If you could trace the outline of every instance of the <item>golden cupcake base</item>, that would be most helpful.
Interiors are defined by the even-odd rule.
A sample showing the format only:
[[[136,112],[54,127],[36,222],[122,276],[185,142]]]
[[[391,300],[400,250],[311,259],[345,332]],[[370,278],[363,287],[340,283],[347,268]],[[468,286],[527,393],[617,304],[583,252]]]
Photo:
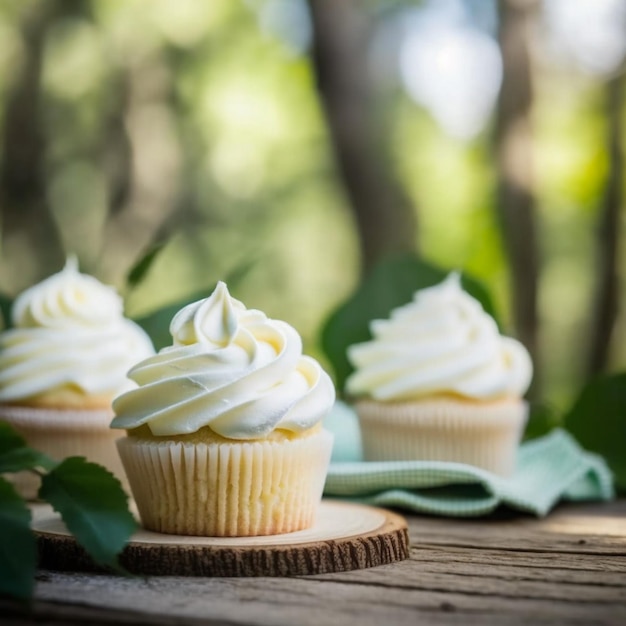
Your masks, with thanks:
[[[311,526],[321,498],[332,447],[332,434],[320,429],[315,433],[282,441],[271,440],[221,443],[192,443],[164,439],[144,439],[133,435],[118,440],[118,447],[144,528],[158,532],[186,535],[219,536],[244,536],[273,535],[300,530]]]
[[[110,424],[113,417],[112,409],[67,409],[4,405],[0,409],[0,420],[7,422],[26,440],[27,445],[57,461],[73,456],[85,457],[90,461],[104,466],[118,478],[125,489],[128,489],[125,473],[115,445],[116,440],[120,437],[120,432],[111,429]],[[22,497],[31,500],[36,499],[40,483],[39,478],[31,472],[26,471],[7,475],[7,479],[12,482]]]
[[[355,406],[359,418],[363,447],[364,461],[392,461],[407,460],[457,462],[475,466],[504,477],[510,476],[515,468],[517,451],[527,419],[528,409],[526,402],[515,399],[481,403],[445,398],[418,401],[389,403],[370,401],[358,401]]]

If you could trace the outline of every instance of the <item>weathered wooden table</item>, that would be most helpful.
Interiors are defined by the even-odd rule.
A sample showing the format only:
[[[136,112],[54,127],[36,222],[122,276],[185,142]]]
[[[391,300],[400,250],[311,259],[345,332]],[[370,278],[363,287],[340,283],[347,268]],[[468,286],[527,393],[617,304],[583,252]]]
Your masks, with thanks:
[[[506,512],[490,518],[477,520],[455,520],[408,515],[412,552],[408,561],[360,571],[295,578],[185,578],[179,577],[121,578],[116,576],[40,571],[35,601],[29,613],[7,601],[0,601],[0,623],[29,624],[81,623],[95,625],[117,623],[146,624],[308,625],[345,624],[387,626],[425,624],[626,624],[626,499],[608,504],[564,504],[543,520]]]

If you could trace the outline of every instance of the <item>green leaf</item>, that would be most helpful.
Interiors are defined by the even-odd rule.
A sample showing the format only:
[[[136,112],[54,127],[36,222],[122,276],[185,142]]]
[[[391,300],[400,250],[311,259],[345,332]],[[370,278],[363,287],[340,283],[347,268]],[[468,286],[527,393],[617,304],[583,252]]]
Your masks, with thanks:
[[[11,312],[13,303],[13,299],[6,294],[0,292],[0,312],[2,319],[3,323],[0,327],[4,329],[8,329],[12,327],[12,321]]]
[[[137,527],[137,523],[128,509],[128,499],[119,482],[108,470],[101,466],[87,461],[81,457],[71,457],[66,459],[43,478],[38,496],[50,503],[61,516],[68,529],[86,550],[97,564],[119,569],[118,556]]]
[[[552,430],[560,425],[560,420],[559,415],[554,408],[546,404],[531,403],[530,408],[530,412],[528,422],[524,434],[524,440],[528,440],[538,438],[547,434]]]
[[[57,463],[45,455],[27,446],[25,441],[8,423],[0,421],[0,474],[10,472],[14,472],[36,468],[53,469]]]
[[[580,395],[564,419],[564,425],[574,436],[584,448],[598,453],[604,457],[614,474],[616,486],[623,492],[626,488],[626,372],[615,375],[599,377],[589,382],[583,389]]]
[[[4,478],[0,477],[0,595],[10,595],[25,600],[31,597],[34,586],[34,578],[37,565],[37,548],[35,538],[30,528],[31,514],[26,504],[18,494],[13,486],[7,482]]]
[[[347,358],[346,350],[349,345],[369,340],[371,336],[369,326],[370,320],[387,318],[393,308],[409,302],[416,290],[431,286],[443,280],[447,276],[448,271],[430,264],[410,254],[388,259],[380,262],[364,280],[353,295],[329,317],[323,329],[321,339],[322,347],[334,370],[335,380],[338,390],[343,391],[346,379],[353,369]],[[490,298],[484,287],[475,280],[463,275],[462,286],[481,303],[486,311],[495,318],[495,312]]]
[[[156,258],[166,245],[166,242],[161,242],[153,245],[143,257],[132,267],[127,276],[127,285],[130,287],[134,287],[140,283],[148,272],[153,263]]]

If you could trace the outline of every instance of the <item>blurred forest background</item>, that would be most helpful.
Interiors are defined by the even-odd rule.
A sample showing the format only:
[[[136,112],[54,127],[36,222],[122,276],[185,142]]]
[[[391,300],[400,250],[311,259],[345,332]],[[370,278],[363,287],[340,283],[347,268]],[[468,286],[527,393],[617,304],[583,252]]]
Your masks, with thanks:
[[[171,0],[4,0],[0,5],[0,199],[1,239],[0,290],[11,295],[61,268],[67,253],[77,253],[82,270],[118,287],[127,299],[127,313],[136,317],[211,288],[219,278],[230,281],[234,296],[274,317],[286,319],[301,331],[308,351],[320,357],[319,331],[330,312],[355,290],[361,276],[388,254],[412,250],[445,269],[459,268],[483,282],[491,292],[506,330],[522,339],[534,355],[538,372],[535,394],[557,404],[568,403],[589,374],[626,369],[626,344],[623,185],[624,57],[626,53],[626,0]],[[143,281],[132,290],[125,281],[130,268],[155,245],[163,246]]]

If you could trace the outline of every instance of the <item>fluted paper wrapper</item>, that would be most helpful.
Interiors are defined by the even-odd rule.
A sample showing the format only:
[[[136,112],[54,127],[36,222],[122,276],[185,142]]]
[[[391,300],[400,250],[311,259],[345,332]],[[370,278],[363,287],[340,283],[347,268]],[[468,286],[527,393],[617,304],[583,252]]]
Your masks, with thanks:
[[[321,497],[332,448],[332,435],[324,430],[315,434],[285,441],[261,441],[225,443],[188,443],[142,439],[131,436],[119,440],[118,447],[143,524],[146,529],[164,533],[209,536],[250,536],[288,533],[312,526]]]
[[[364,460],[370,461],[421,460],[454,462],[463,463],[479,467],[504,477],[510,476],[515,469],[517,449],[526,423],[528,411],[527,404],[521,400],[508,400],[490,403],[468,402],[450,399],[438,399],[401,403],[386,403],[371,401],[359,401],[355,406],[359,419],[362,437]]]
[[[6,405],[0,407],[0,420],[7,422],[24,438],[29,446],[58,461],[71,456],[81,456],[106,467],[127,487],[125,474],[114,442],[120,437],[120,432],[109,429],[113,415],[112,410],[101,409],[71,410]],[[6,475],[7,479],[12,482],[20,494],[27,499],[35,499],[40,485],[40,479],[29,471]]]

